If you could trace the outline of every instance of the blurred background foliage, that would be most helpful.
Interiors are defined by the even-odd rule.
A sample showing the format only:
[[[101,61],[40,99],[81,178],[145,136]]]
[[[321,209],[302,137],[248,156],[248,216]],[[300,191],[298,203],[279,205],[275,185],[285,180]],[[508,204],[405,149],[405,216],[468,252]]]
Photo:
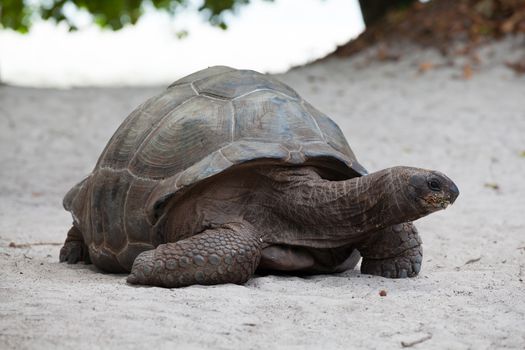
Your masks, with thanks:
[[[86,12],[91,16],[92,21],[101,27],[113,30],[118,30],[129,24],[135,24],[149,7],[175,16],[179,10],[186,8],[190,5],[191,0],[60,0],[1,0],[0,5],[0,25],[4,28],[8,28],[27,34],[33,22],[39,19],[52,20],[58,23],[65,23],[71,32],[78,29],[70,15],[78,10]],[[201,13],[206,21],[214,26],[224,29],[228,28],[225,14],[235,12],[238,8],[249,4],[251,0],[203,0],[197,11]],[[383,17],[387,11],[396,8],[404,8],[417,0],[359,0],[364,20],[367,26]],[[275,0],[263,0],[270,2]]]
[[[444,54],[468,54],[482,44],[492,40],[515,34],[525,34],[525,0],[432,0],[424,2],[416,1],[398,2],[397,6],[380,6],[381,0],[360,0],[360,4],[364,14],[368,5],[369,17],[364,16],[365,23],[368,28],[359,37],[339,47],[334,54],[338,56],[350,56],[377,43],[391,44],[406,41],[425,47],[431,47],[436,48]],[[394,58],[399,54],[383,51],[384,58]]]
[[[58,23],[64,22],[72,32],[78,29],[71,17],[71,13],[76,10],[87,12],[91,17],[93,22],[104,28],[118,30],[129,24],[135,24],[144,13],[148,7],[168,13],[175,16],[179,10],[186,8],[192,3],[188,0],[61,0],[43,0],[39,1],[9,0],[1,0],[0,5],[0,23],[2,27],[12,29],[22,33],[27,33],[34,21],[39,19],[52,20]],[[224,17],[225,13],[235,11],[241,6],[249,4],[250,0],[204,0],[198,10],[209,23],[223,29],[228,28]],[[263,0],[270,2],[274,0]]]
[[[401,40],[413,42],[425,46],[435,47],[445,54],[449,53],[451,49],[458,51],[451,45],[459,40],[466,44],[459,51],[468,53],[473,48],[484,42],[510,34],[525,33],[525,0],[359,0],[360,6],[366,29],[358,38],[338,47],[334,54],[338,56],[349,56],[379,42],[397,42]],[[8,28],[26,34],[34,22],[43,19],[65,24],[71,32],[78,29],[73,19],[79,11],[87,15],[91,22],[103,28],[118,30],[125,26],[135,24],[145,12],[152,9],[167,13],[174,17],[183,9],[196,10],[209,24],[223,29],[227,28],[227,14],[236,12],[239,8],[250,4],[250,0],[201,0],[197,7],[194,0],[0,0],[0,28]],[[178,38],[185,37],[188,33],[184,31],[177,33]],[[300,16],[301,10],[298,5],[296,14]],[[271,17],[267,23],[271,26]],[[260,0],[270,2],[275,0]]]
[[[436,22],[442,23],[438,31],[446,34],[455,31],[450,22],[462,22],[470,28],[474,25],[474,30],[479,27],[490,34],[496,31],[507,33],[509,32],[524,31],[519,28],[525,16],[525,0],[429,0],[425,1],[409,0],[359,0],[364,21],[367,27],[380,22],[392,22],[393,17],[396,25],[402,20],[406,23],[407,33],[412,33],[414,28],[422,28],[426,30]],[[34,22],[39,19],[52,20],[58,23],[65,23],[71,31],[77,30],[72,14],[79,11],[87,13],[93,22],[103,28],[118,30],[129,24],[135,24],[146,11],[151,8],[176,16],[179,11],[195,3],[191,0],[31,0],[0,0],[0,26],[26,34]],[[223,29],[227,28],[226,14],[234,12],[241,7],[249,4],[251,0],[203,0],[196,10],[212,25]],[[405,19],[414,17],[422,8],[426,11],[423,23],[413,23]],[[425,6],[420,2],[428,2],[430,6]],[[497,29],[505,22],[503,29]],[[262,0],[270,3],[275,0]]]

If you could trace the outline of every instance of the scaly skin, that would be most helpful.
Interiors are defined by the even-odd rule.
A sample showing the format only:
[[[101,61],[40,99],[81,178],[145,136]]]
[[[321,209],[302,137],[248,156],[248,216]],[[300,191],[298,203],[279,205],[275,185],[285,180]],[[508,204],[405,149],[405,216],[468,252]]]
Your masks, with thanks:
[[[262,259],[270,269],[307,273],[336,271],[342,259],[326,259],[345,247],[357,247],[363,256],[362,272],[393,278],[413,277],[420,271],[422,256],[421,242],[411,221],[442,209],[454,202],[459,193],[454,183],[441,173],[422,169],[399,167],[387,169],[361,177],[338,181],[325,179],[311,167],[284,167],[258,172],[248,169],[244,172],[226,174],[215,181],[189,191],[182,203],[174,202],[164,234],[169,242],[135,256],[128,283],[168,287],[180,287],[196,284],[244,283],[252,276]],[[70,231],[60,259],[75,262],[84,254],[80,232],[75,228]],[[285,262],[277,254],[275,262],[270,248],[264,256],[262,249],[281,246]],[[93,260],[99,268],[108,268],[102,261]],[[316,249],[325,251],[317,255]]]
[[[361,273],[382,276],[388,278],[397,278],[416,277],[421,268],[422,258],[422,242],[415,226],[411,222],[391,226],[376,233],[358,249],[363,257],[361,265]]]
[[[156,249],[141,253],[135,260],[131,273],[127,280],[130,284],[146,284],[167,287],[182,287],[194,284],[200,284],[207,285],[225,283],[232,283],[241,284],[245,282],[252,276],[260,261],[262,241],[257,236],[251,224],[244,222],[227,224],[217,228],[207,230],[190,238],[173,243],[159,245]]]
[[[91,264],[88,248],[84,242],[81,232],[73,225],[68,232],[66,240],[63,246],[60,251],[59,260],[61,262],[66,262],[69,264],[75,264],[78,262],[83,261],[87,264]]]

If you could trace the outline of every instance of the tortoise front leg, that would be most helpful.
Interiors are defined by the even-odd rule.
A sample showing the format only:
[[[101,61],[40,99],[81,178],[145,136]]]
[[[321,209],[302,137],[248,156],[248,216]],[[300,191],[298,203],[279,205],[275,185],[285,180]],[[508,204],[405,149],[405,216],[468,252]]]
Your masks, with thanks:
[[[165,287],[182,287],[194,284],[208,285],[226,283],[233,283],[240,284],[245,282],[252,276],[260,261],[262,241],[250,224],[245,222],[227,224],[216,228],[210,229],[189,238],[173,243],[159,245],[156,249],[143,252],[135,259],[131,273],[127,279],[127,283],[138,284],[155,285]]]
[[[416,277],[421,268],[422,258],[422,242],[415,226],[409,222],[389,227],[377,232],[358,249],[363,257],[361,265],[361,273],[366,274],[376,275],[390,278],[397,278]]]

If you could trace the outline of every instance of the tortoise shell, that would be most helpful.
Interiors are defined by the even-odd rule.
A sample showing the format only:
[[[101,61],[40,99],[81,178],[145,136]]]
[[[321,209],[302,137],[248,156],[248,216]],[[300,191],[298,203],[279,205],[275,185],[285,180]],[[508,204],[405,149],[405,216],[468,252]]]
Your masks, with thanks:
[[[64,207],[72,213],[75,225],[79,228],[90,251],[91,258],[106,266],[111,264],[129,271],[136,255],[164,242],[159,223],[163,216],[163,203],[186,188],[236,165],[261,160],[293,165],[308,164],[325,168],[345,178],[363,175],[366,171],[357,161],[339,127],[330,119],[301,98],[293,89],[273,78],[250,70],[237,70],[222,65],[202,70],[178,80],[159,95],[148,100],[131,113],[114,134],[101,155],[93,172],[83,181],[71,189],[64,199]]]

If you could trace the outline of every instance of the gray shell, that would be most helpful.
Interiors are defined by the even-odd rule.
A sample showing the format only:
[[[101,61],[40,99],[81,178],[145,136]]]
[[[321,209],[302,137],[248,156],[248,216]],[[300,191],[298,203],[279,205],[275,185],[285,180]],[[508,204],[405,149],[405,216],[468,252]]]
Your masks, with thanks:
[[[333,121],[306,102],[291,88],[271,77],[249,70],[236,70],[228,67],[216,66],[194,73],[175,82],[163,93],[146,101],[128,116],[110,140],[91,175],[72,189],[64,199],[64,207],[71,212],[88,245],[94,245],[98,252],[102,245],[118,257],[120,264],[131,266],[133,250],[141,251],[164,242],[155,226],[162,215],[162,203],[182,189],[236,165],[256,160],[264,160],[292,164],[308,163],[330,169],[347,178],[365,174],[366,170],[359,164],[340,129]],[[104,259],[103,252],[99,258]]]

